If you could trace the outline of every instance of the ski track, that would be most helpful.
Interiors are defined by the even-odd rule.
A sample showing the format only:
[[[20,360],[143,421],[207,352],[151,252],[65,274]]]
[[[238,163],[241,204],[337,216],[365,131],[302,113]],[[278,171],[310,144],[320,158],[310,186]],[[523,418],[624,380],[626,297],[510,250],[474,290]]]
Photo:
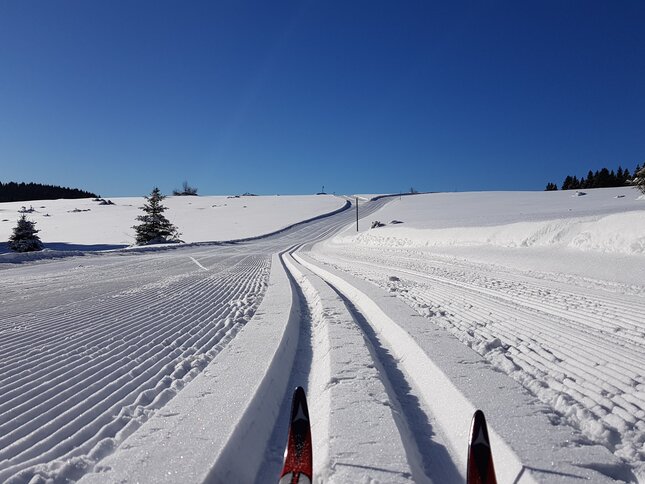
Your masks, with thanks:
[[[301,347],[310,348],[305,352],[310,366],[310,375],[301,375],[301,359],[294,364],[293,385],[305,381],[312,404],[312,428],[314,451],[317,457],[314,472],[316,482],[356,482],[370,478],[383,482],[410,482],[414,473],[417,482],[429,482],[419,468],[420,452],[416,447],[411,451],[414,471],[406,460],[406,449],[412,440],[407,421],[399,417],[403,412],[373,351],[356,321],[356,317],[331,287],[301,265],[289,253],[285,258],[285,263],[297,287],[302,306],[306,306],[302,322]],[[401,438],[399,427],[405,427],[405,436]],[[361,442],[355,440],[355,434],[362,435]]]
[[[548,276],[495,270],[488,266],[419,253],[412,256],[404,250],[372,253],[369,248],[356,249],[344,247],[331,249],[327,247],[311,254],[335,267],[366,279],[398,296],[435,324],[445,328],[500,369],[510,375],[558,413],[563,420],[577,428],[590,439],[603,445],[618,456],[631,461],[645,460],[643,445],[645,441],[645,363],[645,324],[635,316],[645,311],[645,301],[639,291],[614,292],[615,285],[594,280],[590,291],[590,281],[569,277],[564,282]]]
[[[0,322],[0,482],[19,483],[48,479],[77,480],[148,420],[206,367],[252,317],[266,291],[272,255],[303,240],[322,240],[353,222],[353,213],[347,212],[295,226],[279,234],[247,242],[146,253],[95,254],[56,261],[42,261],[0,271],[2,318]],[[364,208],[362,215],[368,215],[388,202],[383,199]]]

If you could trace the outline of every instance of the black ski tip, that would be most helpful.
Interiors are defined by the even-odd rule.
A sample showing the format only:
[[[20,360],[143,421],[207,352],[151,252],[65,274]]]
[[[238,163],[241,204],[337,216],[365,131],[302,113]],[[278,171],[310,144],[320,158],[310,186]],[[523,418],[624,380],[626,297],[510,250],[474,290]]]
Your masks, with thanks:
[[[467,484],[496,484],[496,478],[488,431],[486,421],[484,414],[481,410],[476,410],[473,415],[469,439],[467,466]]]
[[[294,390],[292,399],[291,414],[291,422],[304,418],[308,423],[309,419],[309,415],[307,402],[306,395],[304,388],[298,385]]]
[[[478,443],[485,443],[481,442],[482,436],[486,444],[490,446],[486,420],[483,411],[478,408],[474,413],[472,419],[470,441],[471,444]],[[477,439],[480,439],[480,442],[477,442]]]
[[[476,422],[481,424],[486,425],[486,421],[485,416],[483,411],[479,409],[478,409],[474,412],[473,417],[473,422]]]

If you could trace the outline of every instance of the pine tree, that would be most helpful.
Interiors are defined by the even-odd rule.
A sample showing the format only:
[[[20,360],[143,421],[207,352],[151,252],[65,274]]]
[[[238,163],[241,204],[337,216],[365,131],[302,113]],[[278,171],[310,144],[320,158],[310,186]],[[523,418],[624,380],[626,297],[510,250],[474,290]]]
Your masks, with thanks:
[[[631,175],[629,171],[629,169],[625,169],[625,170],[623,173],[623,184],[629,184],[631,180]]]
[[[16,227],[14,227],[13,232],[9,239],[9,248],[14,251],[19,252],[24,252],[39,251],[43,249],[43,245],[37,234],[39,230],[35,229],[35,222],[27,220],[26,215],[23,213],[19,219]]]
[[[136,241],[137,245],[172,242],[179,242],[179,233],[176,227],[170,223],[168,219],[162,213],[168,209],[160,203],[167,197],[161,194],[159,188],[155,187],[152,191],[150,197],[145,197],[147,202],[141,208],[146,214],[138,216],[136,220],[141,221],[141,224],[133,226],[136,232]]]
[[[624,185],[625,181],[625,176],[621,165],[619,165],[616,175],[616,181],[617,185],[615,186],[620,186]]]
[[[603,168],[596,172],[594,176],[594,188],[602,188],[610,186],[610,174],[608,168]]]
[[[571,189],[572,179],[573,178],[569,175],[568,175],[563,182],[561,188],[563,190],[567,190]]]

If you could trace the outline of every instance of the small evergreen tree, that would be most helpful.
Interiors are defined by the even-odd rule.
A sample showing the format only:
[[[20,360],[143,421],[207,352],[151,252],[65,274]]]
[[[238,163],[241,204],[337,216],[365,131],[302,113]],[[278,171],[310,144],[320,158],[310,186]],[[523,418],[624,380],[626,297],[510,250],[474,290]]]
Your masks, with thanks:
[[[14,227],[13,232],[9,239],[9,248],[14,251],[19,252],[24,252],[39,251],[43,249],[43,245],[37,234],[39,230],[35,229],[35,222],[27,220],[26,215],[23,213],[19,219],[16,227]]]
[[[147,202],[141,209],[146,213],[138,216],[136,220],[141,221],[141,224],[133,226],[136,232],[136,241],[137,245],[172,242],[179,242],[179,233],[176,227],[170,223],[168,219],[162,213],[168,209],[160,203],[167,197],[163,196],[157,186],[152,191],[150,197],[145,197]]]
[[[558,190],[557,186],[555,183],[549,182],[546,186],[545,191],[553,191]]]

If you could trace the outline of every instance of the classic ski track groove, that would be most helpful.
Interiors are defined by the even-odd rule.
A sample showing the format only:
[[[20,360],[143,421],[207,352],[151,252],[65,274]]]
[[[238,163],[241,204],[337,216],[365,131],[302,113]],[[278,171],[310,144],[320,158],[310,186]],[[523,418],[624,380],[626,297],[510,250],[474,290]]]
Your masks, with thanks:
[[[338,415],[312,415],[314,449],[321,449],[321,455],[316,454],[315,476],[318,481],[333,482],[350,482],[365,478],[365,469],[371,469],[371,478],[383,482],[409,482],[414,472],[415,482],[431,482],[423,473],[419,450],[413,438],[397,395],[364,332],[356,321],[357,309],[349,309],[339,295],[334,293],[334,288],[304,267],[292,256],[297,248],[283,255],[287,268],[291,273],[293,281],[298,285],[303,299],[302,303],[308,305],[311,319],[301,320],[301,324],[311,324],[312,353],[312,373],[309,377],[311,400],[314,406],[329,409],[323,402],[347,398],[347,393],[354,393],[359,390],[365,394],[360,405],[352,405],[338,412],[346,420],[340,422]],[[362,422],[367,411],[380,416],[378,425],[363,422],[363,432],[366,440],[362,445],[373,447],[378,442],[383,455],[379,461],[371,462],[353,445],[349,448],[344,442],[347,422]],[[321,297],[320,285],[333,295],[334,305],[330,306],[328,293],[326,299]],[[343,348],[335,346],[340,336],[343,342]],[[411,462],[410,469],[402,459],[404,455]],[[349,459],[354,467],[344,467]],[[407,457],[405,449],[410,449]]]
[[[605,428],[599,442],[615,452],[640,452],[645,459],[641,444],[645,436],[645,351],[633,336],[645,334],[645,326],[631,315],[645,313],[645,300],[636,296],[623,296],[619,300],[612,294],[601,293],[599,282],[593,296],[578,291],[570,278],[566,285],[523,274],[496,272],[495,277],[490,277],[483,268],[461,261],[444,262],[427,256],[415,261],[393,253],[384,264],[382,254],[377,263],[367,251],[352,251],[352,260],[343,255],[321,256],[321,260],[330,262],[340,269],[360,274],[378,285],[388,288],[415,308],[421,314],[432,319],[515,378],[563,415],[568,422],[596,441],[599,437],[588,432],[589,418],[578,412],[588,412]],[[388,281],[388,275],[398,275],[401,281]],[[611,355],[613,360],[609,361],[602,355]]]

